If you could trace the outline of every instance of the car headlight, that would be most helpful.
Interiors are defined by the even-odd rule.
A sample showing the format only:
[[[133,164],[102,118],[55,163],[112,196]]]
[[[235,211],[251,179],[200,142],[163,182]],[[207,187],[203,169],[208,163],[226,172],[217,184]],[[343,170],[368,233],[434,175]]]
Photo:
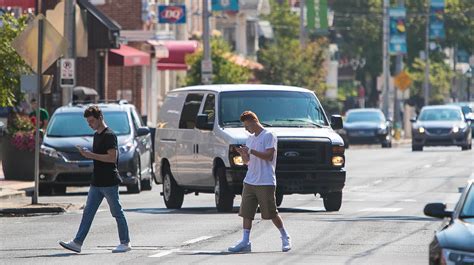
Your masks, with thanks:
[[[342,156],[333,156],[332,159],[332,165],[336,167],[342,167],[344,164],[344,157]]]
[[[130,151],[130,149],[131,151],[133,147],[133,143],[134,142],[130,141],[128,142],[127,142],[123,145],[119,147],[119,152],[122,153],[126,153]]]
[[[59,152],[53,148],[46,146],[42,144],[40,148],[40,153],[50,157],[60,159],[64,159],[64,157],[61,152]]]
[[[233,157],[233,161],[234,165],[241,166],[245,165],[244,164],[243,159],[240,155],[235,156]]]
[[[378,128],[377,132],[379,133],[377,134],[386,134],[387,132],[387,127],[386,125],[382,125],[382,126]]]
[[[423,127],[419,127],[418,130],[419,133],[421,134],[425,133],[425,129]]]
[[[448,265],[463,264],[472,264],[474,261],[474,253],[467,252],[448,249],[443,248],[442,251],[442,255],[441,259],[445,262],[441,264],[445,264]]]
[[[459,127],[455,126],[452,128],[452,132],[454,133],[458,133],[459,131]]]

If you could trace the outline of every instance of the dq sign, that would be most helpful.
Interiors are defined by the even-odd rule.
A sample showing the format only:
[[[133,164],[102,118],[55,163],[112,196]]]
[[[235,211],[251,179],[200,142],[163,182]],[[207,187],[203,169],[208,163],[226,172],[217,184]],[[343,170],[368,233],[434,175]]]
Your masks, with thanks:
[[[159,22],[160,23],[179,24],[186,23],[186,9],[185,5],[175,5],[171,6],[162,5],[158,6]]]

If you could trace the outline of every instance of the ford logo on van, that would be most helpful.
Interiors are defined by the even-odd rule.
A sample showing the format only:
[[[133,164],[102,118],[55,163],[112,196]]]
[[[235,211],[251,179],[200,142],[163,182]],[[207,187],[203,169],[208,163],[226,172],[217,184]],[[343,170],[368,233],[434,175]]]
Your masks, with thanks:
[[[290,152],[286,152],[285,151],[284,156],[289,157],[298,157],[300,154],[298,152],[294,151],[288,151]]]

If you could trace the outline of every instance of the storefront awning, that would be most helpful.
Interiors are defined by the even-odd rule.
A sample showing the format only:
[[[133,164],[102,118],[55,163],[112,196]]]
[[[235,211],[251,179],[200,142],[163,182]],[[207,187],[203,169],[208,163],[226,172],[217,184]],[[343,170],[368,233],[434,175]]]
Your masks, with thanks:
[[[121,45],[119,49],[110,49],[109,54],[108,64],[118,66],[139,66],[150,65],[150,55],[147,53],[126,45]]]
[[[25,10],[29,8],[35,9],[35,6],[36,0],[0,0],[0,7],[20,7]]]
[[[168,50],[168,58],[163,58],[159,59],[157,64],[158,70],[187,70],[188,66],[186,65],[185,58],[187,54],[192,54],[197,50],[198,46],[198,41],[163,41],[162,43]]]

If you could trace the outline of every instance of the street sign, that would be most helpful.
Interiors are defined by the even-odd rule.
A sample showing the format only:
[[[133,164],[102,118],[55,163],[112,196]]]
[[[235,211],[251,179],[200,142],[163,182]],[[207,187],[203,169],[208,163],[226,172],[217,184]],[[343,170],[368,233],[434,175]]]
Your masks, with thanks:
[[[201,65],[201,72],[204,73],[212,73],[212,61],[210,60],[202,60]]]
[[[239,1],[237,0],[212,0],[212,11],[229,11],[238,12],[239,10]]]
[[[159,5],[158,8],[159,19],[159,23],[172,24],[181,24],[186,23],[186,6],[184,5],[174,5],[170,6],[164,5]]]
[[[409,75],[404,71],[401,71],[396,77],[395,75],[394,82],[395,86],[401,91],[405,91],[412,83],[412,81]]]
[[[63,87],[74,87],[75,85],[75,60],[73,59],[61,59],[60,64],[60,86]]]

